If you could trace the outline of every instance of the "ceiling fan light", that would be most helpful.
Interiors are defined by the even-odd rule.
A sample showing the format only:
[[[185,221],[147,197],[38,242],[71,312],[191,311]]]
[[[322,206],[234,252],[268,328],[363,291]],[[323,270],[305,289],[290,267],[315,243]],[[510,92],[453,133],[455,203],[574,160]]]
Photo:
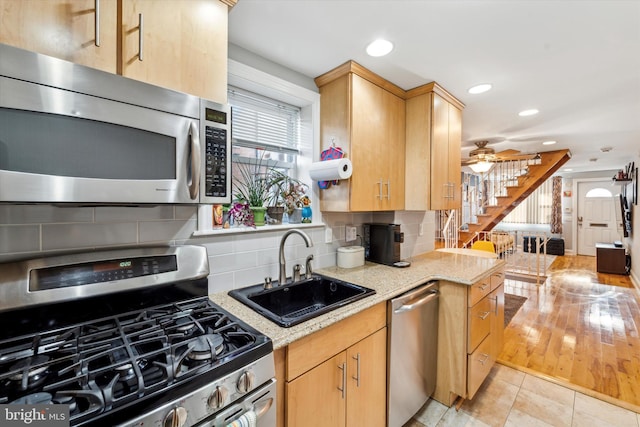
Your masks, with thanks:
[[[385,56],[393,50],[393,45],[390,41],[382,39],[377,39],[369,44],[366,49],[367,54],[374,57],[378,57]]]
[[[535,115],[539,113],[539,110],[535,109],[527,109],[529,110],[524,110],[518,113],[518,115],[522,117],[531,116]]]
[[[476,173],[483,173],[488,172],[491,168],[493,164],[490,162],[485,161],[481,161],[470,165],[468,166]]]
[[[477,85],[472,87],[468,89],[468,93],[473,94],[478,94],[483,93],[488,91],[492,88],[492,84],[479,84]]]

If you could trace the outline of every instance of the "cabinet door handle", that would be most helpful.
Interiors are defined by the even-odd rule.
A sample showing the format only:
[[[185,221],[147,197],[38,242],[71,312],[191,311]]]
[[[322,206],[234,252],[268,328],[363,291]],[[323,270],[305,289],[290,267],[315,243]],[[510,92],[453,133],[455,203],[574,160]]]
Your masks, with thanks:
[[[495,311],[494,311],[496,316],[498,316],[499,312],[498,307],[498,297],[497,295],[491,299],[495,299]]]
[[[486,320],[486,319],[491,313],[491,311],[486,311],[479,315],[480,319],[482,320]]]
[[[360,353],[356,353],[358,354],[354,357],[353,355],[352,357],[355,361],[356,359],[356,376],[351,376],[353,377],[351,378],[356,380],[356,386],[359,387],[360,387]]]
[[[94,0],[95,10],[95,15],[94,13],[95,20],[94,24],[95,38],[95,45],[96,47],[100,47],[100,0]]]
[[[387,200],[391,200],[391,180],[388,179],[387,182]]]
[[[486,363],[490,356],[488,355],[490,354],[484,353],[481,354],[482,358],[483,359],[478,359],[479,363],[483,365]]]
[[[342,398],[345,399],[346,379],[347,372],[346,369],[346,363],[342,363],[341,365],[338,365],[338,369],[342,370],[342,387],[337,387],[339,391],[341,391]]]
[[[379,187],[379,193],[378,197],[381,201],[383,198],[383,181],[381,177],[378,183]]]
[[[143,62],[143,14],[139,12],[139,49],[138,60]]]

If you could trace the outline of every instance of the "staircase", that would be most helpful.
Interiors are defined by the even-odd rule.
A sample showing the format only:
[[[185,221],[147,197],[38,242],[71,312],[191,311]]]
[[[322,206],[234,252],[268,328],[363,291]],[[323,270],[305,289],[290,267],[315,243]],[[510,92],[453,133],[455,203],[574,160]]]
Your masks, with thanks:
[[[470,218],[467,222],[468,229],[459,231],[459,246],[466,246],[484,232],[490,231],[507,215],[570,159],[571,155],[569,150],[560,150],[540,153],[536,160],[521,160],[496,163],[490,173],[482,175],[481,182],[486,188],[481,192],[482,196],[476,208],[471,201],[471,213],[466,215],[463,211],[463,218]]]

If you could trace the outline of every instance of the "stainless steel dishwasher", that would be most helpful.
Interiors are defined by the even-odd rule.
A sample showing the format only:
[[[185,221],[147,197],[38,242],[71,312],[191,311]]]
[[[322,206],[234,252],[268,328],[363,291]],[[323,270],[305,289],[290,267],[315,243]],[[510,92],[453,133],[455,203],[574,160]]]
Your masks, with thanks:
[[[388,427],[401,427],[421,408],[435,390],[437,353],[438,325],[438,282],[429,282],[390,300],[388,310],[389,321],[388,354]]]

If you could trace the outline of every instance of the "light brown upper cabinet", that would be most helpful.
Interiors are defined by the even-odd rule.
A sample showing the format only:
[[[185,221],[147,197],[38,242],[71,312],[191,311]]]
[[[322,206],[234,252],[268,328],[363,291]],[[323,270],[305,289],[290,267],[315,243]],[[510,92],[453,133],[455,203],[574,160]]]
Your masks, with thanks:
[[[463,104],[434,82],[408,91],[406,102],[406,179],[405,210],[444,210],[461,208],[461,136]]]
[[[227,49],[228,27],[228,5],[217,0],[162,0],[122,0],[122,22],[121,26],[122,50],[119,60],[118,72],[125,76],[175,90],[192,94],[221,103],[227,103]]]
[[[321,93],[321,150],[325,150],[333,144],[343,149],[353,165],[353,173],[350,179],[321,191],[321,210],[326,211],[391,211],[404,209],[405,106],[403,90],[362,67],[352,60],[315,79]]]
[[[0,0],[0,43],[6,44],[70,61],[112,73],[116,73],[117,55],[117,0],[49,0],[45,1],[29,0]]]
[[[67,60],[77,63],[223,103],[227,102],[227,60],[228,10],[235,0],[165,0],[161,1],[151,0],[0,0],[0,42]]]

